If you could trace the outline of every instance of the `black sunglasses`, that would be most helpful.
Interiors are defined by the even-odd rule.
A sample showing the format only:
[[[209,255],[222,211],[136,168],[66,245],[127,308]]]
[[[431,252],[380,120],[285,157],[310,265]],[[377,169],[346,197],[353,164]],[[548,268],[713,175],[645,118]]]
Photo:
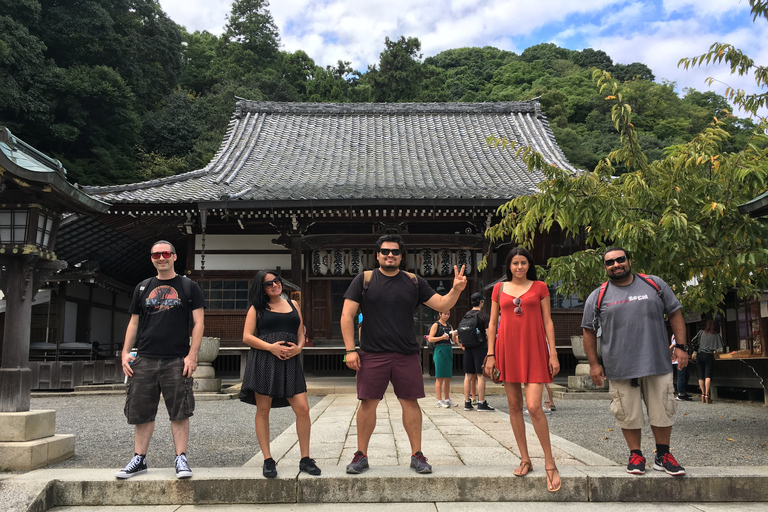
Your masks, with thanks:
[[[160,252],[152,252],[151,254],[151,258],[156,260],[162,257],[169,260],[174,253],[170,251],[162,251]]]
[[[399,249],[387,249],[381,248],[380,250],[379,248],[379,253],[384,256],[388,256],[390,253],[394,256],[399,256],[403,252]]]
[[[271,288],[271,287],[276,285],[281,284],[282,280],[279,276],[272,280],[263,282],[263,286],[266,288]]]
[[[523,310],[521,306],[521,300],[519,297],[513,299],[513,305],[516,306],[514,310],[514,313],[519,316],[523,314]]]
[[[626,262],[627,258],[626,256],[622,256],[614,259],[609,259],[604,261],[604,265],[607,267],[613,266],[616,263],[622,264]]]

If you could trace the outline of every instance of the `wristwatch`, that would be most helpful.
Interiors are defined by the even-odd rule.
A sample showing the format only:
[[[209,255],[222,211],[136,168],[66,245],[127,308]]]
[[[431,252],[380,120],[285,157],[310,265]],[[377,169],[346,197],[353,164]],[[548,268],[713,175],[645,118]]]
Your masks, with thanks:
[[[679,349],[680,349],[686,352],[688,351],[688,346],[684,344],[679,344],[674,348]]]

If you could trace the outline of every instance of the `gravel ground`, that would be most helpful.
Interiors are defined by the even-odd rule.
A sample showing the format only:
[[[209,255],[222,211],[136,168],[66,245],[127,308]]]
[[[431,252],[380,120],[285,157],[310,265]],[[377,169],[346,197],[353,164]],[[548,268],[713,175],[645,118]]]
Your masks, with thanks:
[[[685,466],[768,466],[768,408],[754,402],[730,402],[719,400],[709,405],[704,404],[699,401],[679,402],[671,439],[671,449],[679,463]],[[551,433],[570,441],[623,465],[628,461],[629,452],[622,434],[609,410],[610,400],[572,400],[562,399],[556,401],[557,410],[547,416]],[[650,427],[643,428],[642,449],[647,460],[656,448]],[[508,413],[505,396],[489,396],[488,401],[491,406]],[[529,422],[527,427],[533,429]]]
[[[50,468],[123,468],[133,455],[133,426],[127,424],[123,411],[125,395],[81,396],[69,394],[54,397],[31,397],[31,410],[56,409],[56,433],[76,435],[75,456]],[[235,400],[197,401],[194,415],[191,420],[188,455],[190,467],[239,467],[252,458],[259,449],[254,430],[255,407]],[[149,466],[173,467],[175,456],[167,411],[161,401],[148,454]],[[271,410],[270,436],[273,440],[296,420],[290,407]],[[308,396],[310,408],[319,402],[323,397]]]
[[[672,450],[679,462],[685,466],[768,466],[768,408],[753,402],[730,402],[719,400],[710,406],[697,402],[680,402],[672,437]],[[133,428],[126,424],[122,411],[124,395],[82,396],[63,394],[56,397],[32,397],[31,409],[56,409],[56,433],[76,433],[76,456],[51,467],[56,468],[122,468],[133,453]],[[191,467],[240,467],[258,451],[253,425],[255,408],[234,400],[221,401],[198,401],[191,425],[189,457]],[[625,464],[629,454],[625,442],[610,413],[608,400],[557,400],[557,411],[547,416],[551,433],[589,449],[621,464]],[[167,413],[161,403],[148,457],[151,466],[172,467],[174,454]],[[294,422],[294,416],[290,408],[274,409],[271,414],[271,435],[273,439]],[[650,428],[643,429],[643,451],[649,459],[654,449]],[[489,396],[489,403],[499,410],[508,411],[504,396]],[[309,396],[311,407],[323,398]]]

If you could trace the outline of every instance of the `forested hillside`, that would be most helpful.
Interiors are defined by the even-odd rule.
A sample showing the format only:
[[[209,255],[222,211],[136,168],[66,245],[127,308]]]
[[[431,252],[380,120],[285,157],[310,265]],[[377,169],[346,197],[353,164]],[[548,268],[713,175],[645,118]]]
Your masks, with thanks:
[[[477,102],[539,99],[565,155],[576,165],[589,170],[620,144],[607,103],[597,92],[590,70],[600,68],[625,84],[625,100],[631,105],[640,141],[651,161],[662,157],[664,147],[687,142],[717,116],[731,136],[724,150],[742,146],[753,122],[725,116],[730,108],[724,98],[714,93],[689,90],[680,98],[670,83],[656,83],[652,70],[642,63],[614,64],[607,50],[571,51],[549,43],[531,47],[519,54],[490,47],[452,49],[424,59],[418,38],[385,39],[379,63],[364,70],[353,70],[348,61],[319,66],[304,51],[282,52],[279,35],[265,0],[239,0],[234,3],[223,35],[188,31],[171,20],[154,0],[0,0],[0,125],[8,126],[15,135],[63,161],[73,182],[98,185],[134,182],[199,169],[211,159],[223,136],[237,96],[255,100],[333,102]]]

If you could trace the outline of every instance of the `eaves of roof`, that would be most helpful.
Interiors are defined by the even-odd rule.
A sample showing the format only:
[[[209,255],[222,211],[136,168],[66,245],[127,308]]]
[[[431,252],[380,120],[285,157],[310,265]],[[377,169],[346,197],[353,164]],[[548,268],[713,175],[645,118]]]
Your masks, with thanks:
[[[768,216],[768,190],[762,194],[747,202],[738,206],[738,209],[740,213],[754,217]]]

